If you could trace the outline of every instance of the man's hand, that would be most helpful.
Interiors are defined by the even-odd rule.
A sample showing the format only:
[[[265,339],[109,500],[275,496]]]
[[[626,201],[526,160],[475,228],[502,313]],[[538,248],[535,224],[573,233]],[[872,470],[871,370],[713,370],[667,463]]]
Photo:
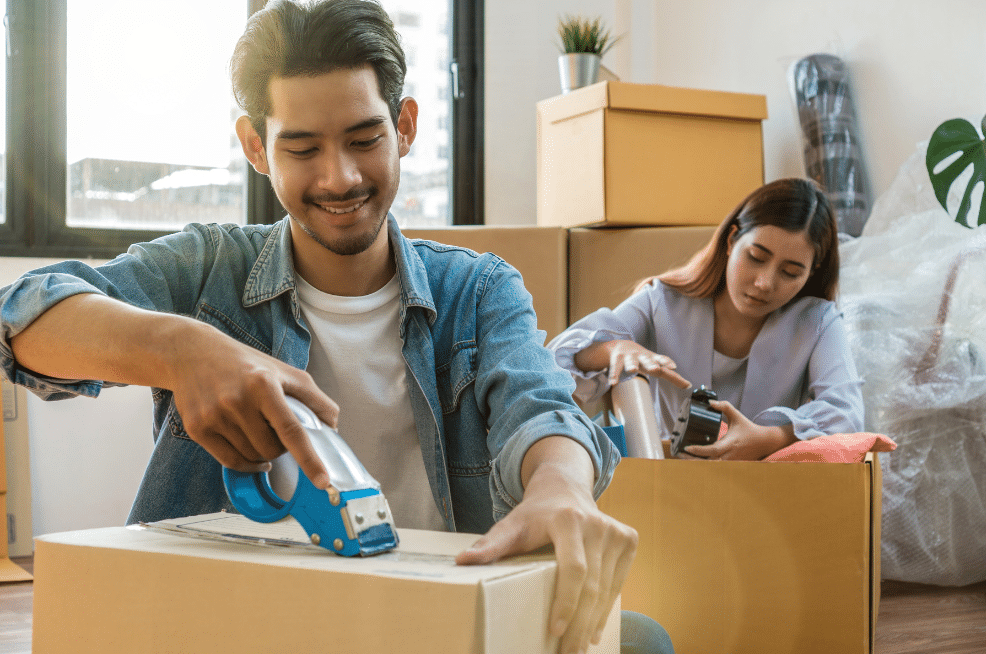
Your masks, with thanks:
[[[561,638],[559,651],[563,654],[586,652],[589,642],[599,643],[609,614],[628,574],[637,546],[637,532],[598,510],[592,497],[594,473],[589,455],[580,444],[566,437],[549,437],[539,441],[529,449],[523,464],[525,485],[524,499],[471,548],[461,553],[455,561],[460,564],[484,564],[512,555],[530,552],[550,543],[554,545],[558,574],[549,625],[552,634]]]
[[[293,396],[308,406],[329,426],[336,427],[339,407],[319,389],[308,374],[233,339],[206,325],[189,324],[182,348],[177,346],[171,368],[173,380],[168,387],[172,390],[186,433],[225,466],[243,472],[253,472],[270,469],[269,461],[289,450],[315,487],[323,489],[329,485],[328,473],[312,446],[304,429],[284,399],[285,395]]]
[[[725,401],[711,400],[709,405],[722,413],[729,430],[715,443],[708,445],[695,445],[685,448],[684,453],[710,459],[754,461],[761,459],[790,444],[797,440],[790,424],[778,427],[768,427],[755,424],[730,403]],[[693,458],[686,455],[680,458]]]
[[[316,386],[308,374],[233,339],[205,323],[190,318],[140,309],[96,293],[71,296],[50,308],[10,342],[18,364],[38,374],[61,379],[90,379],[171,389],[186,432],[223,465],[244,472],[267,470],[271,460],[288,449],[316,488],[328,487],[328,474],[283,396],[290,395],[308,405],[327,425],[336,426],[339,407]]]

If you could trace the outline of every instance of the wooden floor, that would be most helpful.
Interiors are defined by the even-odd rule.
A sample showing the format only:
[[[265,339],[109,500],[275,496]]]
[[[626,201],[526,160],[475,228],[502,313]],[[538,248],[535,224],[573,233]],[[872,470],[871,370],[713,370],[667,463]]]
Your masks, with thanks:
[[[986,654],[986,582],[959,588],[948,588],[884,581],[881,586],[882,595],[877,626],[875,654]],[[32,583],[0,584],[0,654],[29,654],[31,650],[31,623]],[[29,571],[33,570],[31,557],[13,559]]]

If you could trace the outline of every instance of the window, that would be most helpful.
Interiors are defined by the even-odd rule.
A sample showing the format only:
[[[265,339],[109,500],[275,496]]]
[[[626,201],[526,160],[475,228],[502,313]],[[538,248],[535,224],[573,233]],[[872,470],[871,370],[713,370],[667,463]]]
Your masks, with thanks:
[[[124,250],[128,244],[180,229],[186,222],[268,223],[284,215],[267,181],[246,163],[232,127],[239,112],[229,90],[228,58],[250,12],[262,6],[264,0],[171,0],[167,3],[136,3],[131,0],[7,0],[8,53],[4,92],[7,99],[6,140],[0,142],[6,174],[0,182],[0,254],[63,257],[110,257]],[[481,8],[467,0],[381,0],[413,54],[405,90],[424,91],[417,140],[402,164],[402,184],[393,209],[402,226],[446,225],[454,214],[458,222],[481,223],[481,39]],[[453,99],[455,79],[449,62],[458,62],[459,96]],[[431,89],[448,88],[437,103]]]

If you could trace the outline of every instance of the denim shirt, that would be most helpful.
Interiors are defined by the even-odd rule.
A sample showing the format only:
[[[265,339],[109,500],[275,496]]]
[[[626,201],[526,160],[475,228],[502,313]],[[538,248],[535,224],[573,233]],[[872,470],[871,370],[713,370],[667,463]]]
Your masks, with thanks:
[[[573,381],[543,345],[545,333],[537,330],[532,301],[518,272],[499,257],[427,241],[405,239],[391,215],[387,223],[401,288],[400,333],[414,418],[434,499],[449,529],[482,534],[522,499],[521,464],[528,447],[549,434],[568,436],[586,447],[595,468],[594,494],[597,498],[609,483],[620,456],[605,435],[572,402]],[[76,293],[101,293],[142,308],[190,316],[207,323],[238,340],[303,370],[307,367],[311,337],[300,309],[294,283],[289,217],[273,225],[188,225],[182,232],[130,247],[128,252],[97,268],[72,260],[30,272],[0,291],[0,355],[5,376],[47,400],[97,395],[106,383],[96,380],[61,380],[36,375],[16,364],[9,341],[52,305]],[[154,388],[154,448],[127,524],[233,509],[224,490],[220,464],[185,433],[170,390]]]

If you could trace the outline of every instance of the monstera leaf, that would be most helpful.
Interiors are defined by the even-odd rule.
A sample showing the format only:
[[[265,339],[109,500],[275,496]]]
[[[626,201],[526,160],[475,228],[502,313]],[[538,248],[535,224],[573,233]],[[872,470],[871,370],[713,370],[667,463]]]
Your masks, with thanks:
[[[973,125],[964,119],[952,119],[943,123],[936,129],[929,142],[926,158],[926,165],[936,197],[942,206],[947,209],[946,202],[950,188],[960,175],[971,165],[973,168],[972,177],[964,191],[955,221],[969,228],[968,214],[971,208],[971,197],[973,189],[980,183],[986,184],[986,152],[983,141]],[[978,213],[978,225],[986,225],[986,202],[980,201]],[[936,167],[957,153],[961,154],[936,174]],[[986,118],[983,119],[983,129],[986,130]]]

